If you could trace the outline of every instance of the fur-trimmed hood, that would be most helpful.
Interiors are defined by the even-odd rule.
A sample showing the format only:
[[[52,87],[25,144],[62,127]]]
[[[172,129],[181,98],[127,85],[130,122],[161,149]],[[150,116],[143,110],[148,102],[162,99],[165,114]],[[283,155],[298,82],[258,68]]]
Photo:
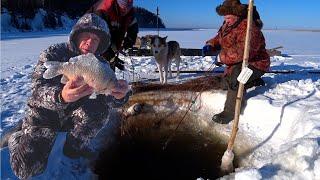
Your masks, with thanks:
[[[71,32],[70,33],[69,38],[69,42],[71,46],[72,49],[77,51],[78,52],[79,50],[77,46],[77,41],[79,33],[84,32],[88,32],[95,33],[100,39],[100,43],[95,54],[99,55],[103,53],[109,48],[110,44],[110,34],[108,26],[106,22],[101,18],[97,15],[92,13],[88,13],[81,17],[78,21],[73,27]]]

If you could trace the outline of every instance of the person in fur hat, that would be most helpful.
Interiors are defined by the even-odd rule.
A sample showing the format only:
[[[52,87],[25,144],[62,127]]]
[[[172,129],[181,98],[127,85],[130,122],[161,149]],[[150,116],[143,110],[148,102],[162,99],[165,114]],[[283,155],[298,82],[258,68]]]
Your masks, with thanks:
[[[224,17],[224,21],[217,34],[214,38],[208,40],[203,48],[203,54],[220,51],[219,55],[220,63],[225,64],[226,68],[222,79],[227,85],[227,97],[225,103],[224,110],[220,113],[213,116],[212,119],[215,122],[225,124],[229,123],[234,117],[235,106],[238,87],[239,83],[237,78],[241,71],[244,53],[247,24],[247,13],[248,5],[242,3],[238,0],[225,0],[222,5],[217,6],[216,11],[219,15]],[[255,6],[254,8],[253,15],[253,21],[251,31],[250,50],[249,54],[248,67],[253,70],[253,74],[245,85],[245,89],[249,88],[255,85],[265,84],[261,78],[264,73],[268,71],[270,66],[270,58],[266,50],[265,39],[261,30],[263,25]]]
[[[135,43],[139,29],[137,20],[135,16],[135,11],[133,7],[133,0],[100,0],[87,11],[98,15],[104,19],[107,23],[110,30],[111,38],[111,45],[108,49],[103,55],[107,59],[111,59],[110,64],[114,71],[116,66],[119,70],[124,70],[124,62],[118,58],[117,54],[122,50],[126,50],[133,47]]]

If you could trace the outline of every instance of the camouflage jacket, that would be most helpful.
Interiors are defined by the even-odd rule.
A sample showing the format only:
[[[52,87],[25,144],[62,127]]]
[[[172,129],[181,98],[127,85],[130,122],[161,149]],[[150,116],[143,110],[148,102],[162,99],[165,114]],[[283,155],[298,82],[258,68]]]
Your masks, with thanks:
[[[206,43],[212,46],[213,50],[221,50],[220,54],[220,58],[221,62],[227,65],[226,73],[230,74],[233,65],[236,64],[241,63],[243,60],[245,44],[246,33],[247,25],[247,20],[245,19],[240,22],[234,26],[228,27],[224,24],[220,29],[215,37],[207,41]],[[266,51],[265,45],[266,46],[264,37],[262,32],[260,28],[254,23],[252,24],[251,33],[250,47],[249,58],[249,64],[250,64],[259,70],[266,72],[269,70],[270,64],[270,58]]]
[[[86,102],[81,100],[71,103],[65,103],[60,101],[59,95],[62,90],[64,85],[60,82],[62,75],[56,77],[51,79],[44,79],[43,74],[46,69],[43,64],[47,61],[55,61],[66,62],[72,57],[80,55],[72,50],[68,43],[62,43],[60,44],[56,44],[51,46],[47,49],[43,51],[40,55],[39,61],[35,68],[34,72],[32,76],[32,95],[29,99],[27,105],[28,105],[26,121],[33,121],[31,122],[26,122],[31,125],[61,129],[62,122],[57,123],[55,119],[63,119],[66,115],[70,114],[73,108],[69,107],[76,107],[78,103]],[[99,103],[105,104],[106,108],[106,111],[108,111],[109,107],[119,107],[128,101],[128,95],[124,99],[118,100],[110,96],[98,95],[96,100],[98,104]],[[109,113],[107,112],[100,112],[103,113]]]

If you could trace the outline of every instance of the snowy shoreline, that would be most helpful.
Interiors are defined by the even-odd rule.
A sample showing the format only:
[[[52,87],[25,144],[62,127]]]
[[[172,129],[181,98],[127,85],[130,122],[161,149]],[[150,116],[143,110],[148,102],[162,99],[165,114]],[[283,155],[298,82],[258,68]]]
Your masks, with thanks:
[[[319,74],[299,73],[295,74],[267,74],[263,76],[266,86],[249,89],[247,94],[248,102],[244,113],[240,119],[240,132],[248,135],[255,144],[253,151],[248,157],[243,160],[243,168],[236,169],[236,173],[230,176],[239,179],[316,179],[320,177],[320,84]],[[12,33],[6,35],[7,39],[1,39],[1,127],[0,134],[4,130],[11,127],[24,116],[25,102],[30,95],[31,75],[34,66],[37,62],[40,51],[46,48],[51,44],[68,40],[66,32],[50,32],[49,35],[45,33]],[[272,31],[266,30],[265,34],[268,48],[280,45],[284,46],[283,53],[290,55],[286,57],[278,56],[271,59],[272,70],[295,70],[299,71],[320,70],[320,47],[315,40],[320,38],[320,33],[308,32],[294,32]],[[117,74],[119,78],[124,77],[132,81],[133,64],[136,75],[135,78],[158,78],[158,74],[154,73],[155,63],[153,57],[125,57],[127,72]],[[204,42],[215,34],[214,30],[194,31],[168,31],[160,32],[160,35],[168,35],[169,40],[178,40],[185,48],[200,48]],[[63,171],[55,165],[61,163],[73,164],[76,162],[65,159],[57,147],[52,153],[57,160],[49,163],[47,171],[39,179],[58,173],[69,176],[68,164]],[[182,70],[207,70],[212,62],[212,57],[183,57]],[[8,179],[15,179],[10,168],[7,148],[1,150],[1,178]],[[197,76],[193,74],[187,74],[182,76],[181,81]],[[156,31],[141,31],[139,35],[156,34]],[[60,144],[64,137],[60,137],[56,144]],[[75,178],[84,174],[71,175]],[[231,128],[230,124],[224,128]],[[176,82],[172,78],[170,82]]]

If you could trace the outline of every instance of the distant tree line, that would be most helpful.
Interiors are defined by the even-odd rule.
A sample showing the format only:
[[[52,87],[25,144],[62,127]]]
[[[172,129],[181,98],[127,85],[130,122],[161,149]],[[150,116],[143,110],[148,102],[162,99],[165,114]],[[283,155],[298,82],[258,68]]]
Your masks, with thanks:
[[[62,23],[60,17],[64,14],[68,15],[72,19],[78,18],[83,15],[92,5],[99,0],[1,0],[1,13],[3,12],[3,8],[7,8],[8,12],[12,17],[12,22],[13,26],[19,29],[31,29],[28,26],[27,19],[33,19],[38,11],[42,9],[47,13],[44,20],[45,27],[50,28],[61,27]],[[139,27],[146,28],[153,28],[157,27],[156,22],[157,22],[157,18],[155,14],[143,8],[136,7],[137,16]],[[164,28],[165,26],[159,17],[159,27]],[[25,23],[19,23],[17,22],[19,18],[25,19]]]
[[[27,18],[33,18],[37,10],[41,8],[45,10],[46,11],[57,13],[67,13],[71,18],[77,17],[85,13],[97,0],[1,0],[1,6],[8,9],[9,12],[13,12],[22,15]]]
[[[138,21],[139,27],[148,28],[156,28],[157,26],[157,18],[156,14],[153,13],[145,9],[140,7],[136,7],[136,16]],[[165,28],[165,26],[161,18],[159,18],[158,21],[159,28]]]

